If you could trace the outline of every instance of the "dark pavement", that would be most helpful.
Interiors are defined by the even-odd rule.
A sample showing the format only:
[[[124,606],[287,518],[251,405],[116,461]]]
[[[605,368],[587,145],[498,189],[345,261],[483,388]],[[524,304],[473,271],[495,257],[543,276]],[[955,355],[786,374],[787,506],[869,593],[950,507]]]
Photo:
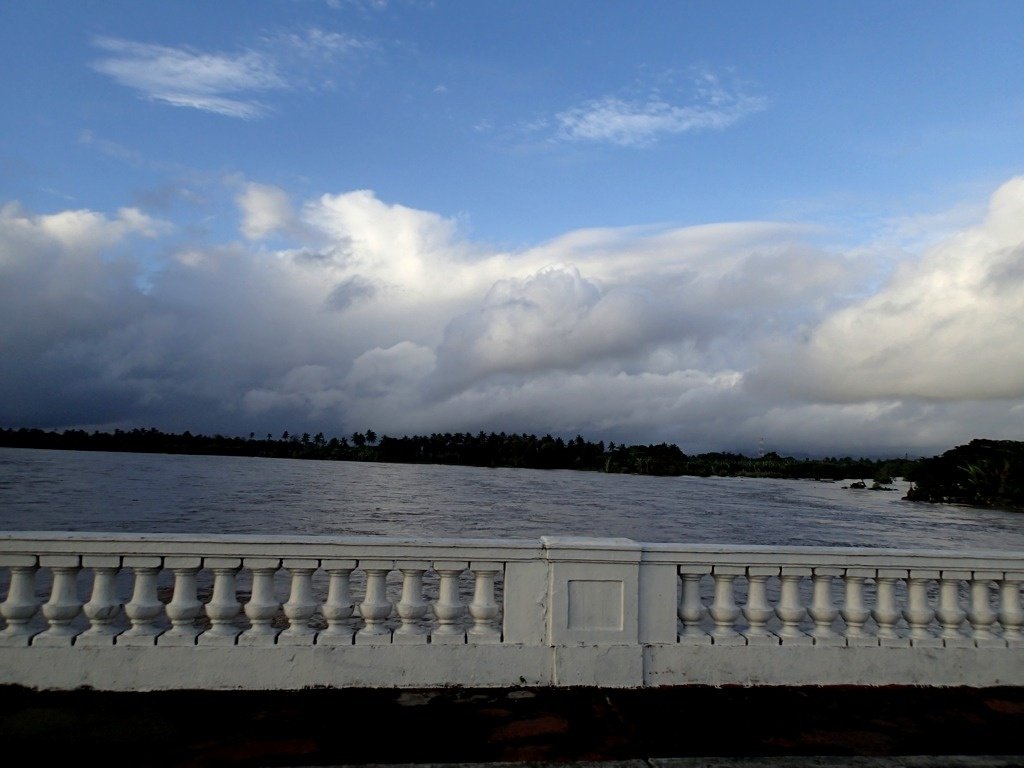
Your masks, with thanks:
[[[802,687],[798,688],[682,687],[643,690],[557,689],[310,690],[294,692],[197,692],[109,693],[92,691],[40,692],[0,685],[0,742],[6,755],[28,752],[44,762],[92,757],[108,765],[155,766],[288,766],[501,763],[532,764],[627,761],[650,768],[695,766],[1024,765],[1024,688]]]

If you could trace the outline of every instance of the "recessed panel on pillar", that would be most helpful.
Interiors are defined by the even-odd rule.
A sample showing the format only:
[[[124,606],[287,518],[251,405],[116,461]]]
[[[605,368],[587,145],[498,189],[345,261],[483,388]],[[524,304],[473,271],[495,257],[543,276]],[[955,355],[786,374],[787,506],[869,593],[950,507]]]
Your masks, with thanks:
[[[570,579],[567,584],[568,611],[567,626],[568,630],[603,630],[622,631],[624,623],[624,583],[620,580],[610,580]]]

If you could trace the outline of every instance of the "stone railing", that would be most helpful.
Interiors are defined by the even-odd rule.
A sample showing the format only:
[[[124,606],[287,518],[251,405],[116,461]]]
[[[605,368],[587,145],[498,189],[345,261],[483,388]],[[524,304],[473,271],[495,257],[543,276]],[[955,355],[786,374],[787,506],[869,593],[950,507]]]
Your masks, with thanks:
[[[90,687],[109,690],[584,685],[627,687],[693,684],[784,685],[1024,685],[1024,612],[1021,607],[1024,555],[1017,553],[790,547],[642,544],[625,539],[544,538],[535,540],[409,540],[380,537],[349,538],[53,533],[0,533],[0,683],[55,689]]]

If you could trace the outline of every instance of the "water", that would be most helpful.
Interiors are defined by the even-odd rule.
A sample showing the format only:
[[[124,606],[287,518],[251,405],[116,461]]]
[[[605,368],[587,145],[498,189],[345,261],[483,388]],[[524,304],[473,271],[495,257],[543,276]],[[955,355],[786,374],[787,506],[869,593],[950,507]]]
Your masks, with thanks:
[[[580,472],[220,457],[8,449],[0,448],[0,530],[347,535],[394,535],[410,537],[501,537],[534,538],[544,535],[622,536],[645,542],[855,546],[942,549],[1024,551],[1024,513],[901,501],[907,483],[896,482],[896,491],[850,490],[843,483],[741,478],[651,477]]]

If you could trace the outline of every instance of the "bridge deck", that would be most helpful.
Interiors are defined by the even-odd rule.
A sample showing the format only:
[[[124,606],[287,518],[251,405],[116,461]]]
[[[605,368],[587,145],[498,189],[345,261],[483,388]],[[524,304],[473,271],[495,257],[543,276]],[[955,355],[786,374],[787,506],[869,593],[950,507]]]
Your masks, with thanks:
[[[1024,690],[1019,688],[817,687],[720,688],[692,686],[645,690],[570,688],[383,690],[355,689],[288,692],[189,692],[120,693],[91,691],[40,691],[0,686],[0,739],[9,755],[27,752],[48,760],[102,755],[107,762],[140,766],[347,765],[505,762],[644,761],[655,768],[669,759],[704,757],[706,761],[678,760],[677,766],[737,764],[748,765],[944,765],[1003,766],[1024,764]],[[857,760],[825,761],[819,756],[859,756]],[[737,759],[770,757],[771,763]],[[804,756],[817,756],[813,762],[793,761]]]

